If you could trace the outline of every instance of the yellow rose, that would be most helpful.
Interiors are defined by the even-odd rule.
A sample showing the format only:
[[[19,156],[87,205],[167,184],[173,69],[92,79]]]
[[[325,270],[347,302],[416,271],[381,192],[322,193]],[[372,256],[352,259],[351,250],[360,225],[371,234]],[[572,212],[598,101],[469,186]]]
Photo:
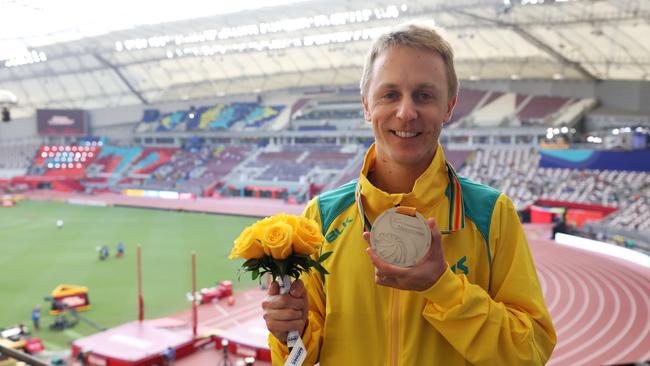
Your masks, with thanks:
[[[316,221],[302,217],[295,217],[295,224],[292,238],[293,246],[293,251],[299,254],[310,255],[317,253],[324,242],[324,238],[320,228]]]
[[[272,256],[274,259],[279,260],[286,259],[292,252],[291,237],[292,239],[292,227],[285,222],[284,218],[280,218],[272,223],[270,223],[261,227],[261,234],[260,238],[266,254]]]
[[[260,241],[255,238],[253,227],[249,226],[244,230],[234,242],[234,245],[229,256],[229,259],[241,258],[245,259],[260,258],[265,255],[264,249]]]
[[[289,217],[284,213],[280,213],[278,214],[273,216],[267,217],[263,219],[258,221],[256,224],[258,225],[265,226],[270,224],[274,224],[278,222],[285,222],[287,217]]]

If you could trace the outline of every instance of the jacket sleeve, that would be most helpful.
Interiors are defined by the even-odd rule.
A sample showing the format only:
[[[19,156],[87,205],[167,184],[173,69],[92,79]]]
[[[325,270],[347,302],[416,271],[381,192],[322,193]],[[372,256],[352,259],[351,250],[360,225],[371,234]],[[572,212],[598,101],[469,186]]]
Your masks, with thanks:
[[[321,348],[325,313],[325,298],[323,286],[319,274],[315,271],[311,271],[301,276],[307,290],[308,300],[308,313],[307,324],[301,337],[307,351],[307,357],[302,365],[313,365],[318,362],[319,353]],[[275,366],[284,365],[288,355],[288,349],[286,345],[286,340],[280,341],[270,333],[268,339],[272,357],[272,364]],[[303,216],[316,220],[319,225],[322,225],[316,199],[312,199],[303,213]]]
[[[556,334],[545,304],[535,268],[521,224],[512,203],[505,195],[501,194],[496,203],[491,220],[490,245],[494,254],[491,266],[490,285],[487,291],[480,286],[470,283],[464,275],[456,275],[448,268],[432,287],[422,292],[427,301],[422,314],[426,319],[466,360],[475,365],[541,365],[547,362],[556,343]]]

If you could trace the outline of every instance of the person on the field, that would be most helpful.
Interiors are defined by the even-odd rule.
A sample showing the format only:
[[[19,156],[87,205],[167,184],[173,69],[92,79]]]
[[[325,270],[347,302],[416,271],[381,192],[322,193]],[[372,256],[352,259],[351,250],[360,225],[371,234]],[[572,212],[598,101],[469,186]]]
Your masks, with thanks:
[[[172,366],[176,356],[175,349],[172,347],[167,347],[163,352],[163,359],[164,363],[162,363],[166,366]]]
[[[125,251],[125,247],[123,243],[124,242],[119,242],[116,249],[116,257],[119,258],[123,257]]]
[[[33,325],[35,331],[38,331],[40,328],[41,309],[41,305],[36,305],[33,309],[31,315],[31,317]]]
[[[108,259],[109,255],[109,247],[106,245],[102,245],[99,249],[99,259],[103,261],[104,260]]]

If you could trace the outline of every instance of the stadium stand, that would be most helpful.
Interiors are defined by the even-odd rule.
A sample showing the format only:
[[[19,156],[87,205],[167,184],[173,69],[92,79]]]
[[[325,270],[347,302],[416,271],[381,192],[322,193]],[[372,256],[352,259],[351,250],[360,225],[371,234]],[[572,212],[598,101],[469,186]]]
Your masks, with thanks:
[[[245,145],[238,146],[206,145],[199,148],[192,147],[178,150],[166,161],[157,168],[142,184],[141,188],[166,190],[175,189],[200,195],[216,185],[238,164],[249,154],[254,147]]]
[[[454,110],[451,121],[448,123],[453,124],[454,122],[461,121],[465,117],[471,114],[486,98],[490,93],[483,91],[474,90],[468,89],[461,89],[459,92],[457,105]]]
[[[261,152],[252,160],[241,168],[248,171],[247,176],[260,181],[284,181],[297,183],[309,181],[313,183],[323,184],[331,182],[328,178],[334,173],[344,172],[350,161],[358,155],[359,149],[355,147],[334,145],[312,144],[298,144],[283,146],[271,145]]]
[[[293,129],[301,131],[319,131],[346,130],[370,127],[364,123],[363,109],[359,101],[359,96],[352,97],[344,97],[312,99],[308,101],[303,101],[300,106],[293,115],[291,125]]]
[[[648,197],[648,190],[642,192],[644,195],[636,195],[628,201],[629,205],[624,208],[610,219],[606,220],[604,224],[620,227],[629,230],[636,230],[645,233],[650,234],[650,200]]]
[[[544,124],[544,121],[549,114],[561,110],[568,105],[572,104],[574,101],[569,98],[544,96],[534,96],[526,97],[521,95],[517,95],[518,103],[518,111],[516,115],[520,122],[525,125],[540,124]],[[520,103],[519,103],[520,99],[524,100]]]
[[[474,112],[471,120],[469,120],[471,126],[480,127],[493,127],[501,125],[508,121],[508,117],[514,114],[516,110],[516,95],[513,93],[492,93],[482,105],[477,108]]]
[[[14,143],[0,144],[0,172],[5,171],[6,174],[0,173],[0,177],[5,176],[19,175],[24,174],[31,164],[39,144],[38,142],[28,142],[22,143]]]
[[[628,202],[626,198],[637,195],[650,185],[650,175],[646,172],[622,171],[587,169],[568,169],[539,167],[540,155],[535,149],[479,149],[460,172],[469,178],[498,188],[510,196],[520,209],[540,198],[571,202],[596,204],[607,206],[618,207]]]
[[[187,110],[180,110],[163,114],[156,110],[146,110],[141,121],[134,131],[141,133],[147,132],[192,131],[227,130],[231,129],[238,130],[264,128],[268,122],[272,121],[285,107],[281,105],[270,106],[252,102],[237,102],[228,104],[218,104],[208,107],[191,108]]]
[[[621,230],[633,231],[640,236],[650,237],[648,201],[650,189],[650,171],[640,171],[581,169],[540,167],[542,156],[536,149],[499,149],[480,149],[468,157],[467,162],[459,173],[469,178],[492,186],[509,195],[518,210],[522,211],[539,200],[553,201],[560,205],[572,203],[609,207],[616,209],[599,224],[610,226],[616,234]],[[638,249],[650,251],[650,246],[646,247],[642,240]]]
[[[29,175],[44,176],[64,176],[83,177],[85,169],[94,161],[102,148],[98,146],[89,146],[78,144],[80,145],[44,145],[39,147],[29,170]]]

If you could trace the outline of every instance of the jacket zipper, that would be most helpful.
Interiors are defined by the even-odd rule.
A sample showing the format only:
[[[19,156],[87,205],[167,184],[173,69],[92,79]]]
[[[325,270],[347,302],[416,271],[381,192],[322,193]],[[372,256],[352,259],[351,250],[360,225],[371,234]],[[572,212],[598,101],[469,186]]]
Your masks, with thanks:
[[[396,289],[391,289],[391,300],[392,304],[391,309],[391,315],[390,338],[391,345],[390,348],[391,352],[390,359],[390,366],[398,366],[399,356],[399,325],[400,303],[400,291]]]

